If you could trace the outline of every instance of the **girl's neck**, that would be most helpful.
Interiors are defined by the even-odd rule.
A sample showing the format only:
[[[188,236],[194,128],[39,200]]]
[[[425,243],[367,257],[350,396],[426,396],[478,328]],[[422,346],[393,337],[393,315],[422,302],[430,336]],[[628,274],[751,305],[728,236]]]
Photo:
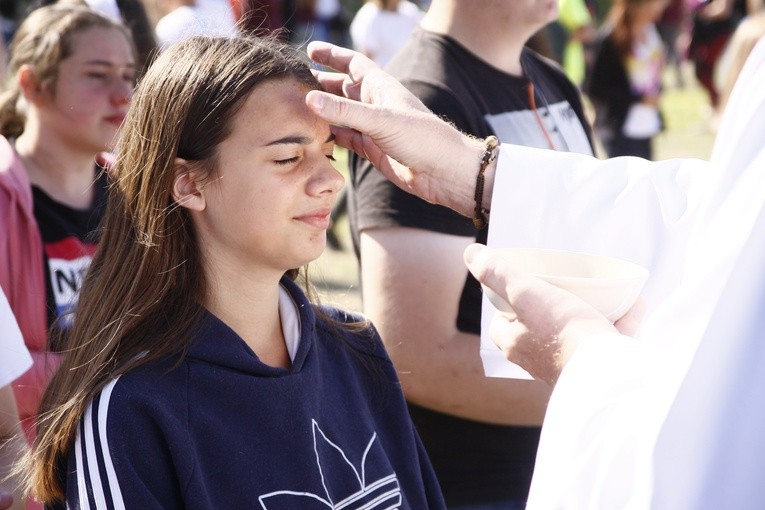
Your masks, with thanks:
[[[42,137],[26,131],[15,140],[15,150],[23,161],[31,183],[40,188],[57,201],[77,209],[86,209],[91,206],[94,195],[93,187],[95,166],[95,154],[90,154],[67,147],[54,137],[46,138],[44,142]]]
[[[272,366],[287,368],[291,365],[282,327],[279,305],[279,284],[272,279],[267,283],[260,281],[250,272],[233,272],[223,271],[208,272],[208,295],[204,306],[225,323],[241,337],[255,353],[263,363]]]

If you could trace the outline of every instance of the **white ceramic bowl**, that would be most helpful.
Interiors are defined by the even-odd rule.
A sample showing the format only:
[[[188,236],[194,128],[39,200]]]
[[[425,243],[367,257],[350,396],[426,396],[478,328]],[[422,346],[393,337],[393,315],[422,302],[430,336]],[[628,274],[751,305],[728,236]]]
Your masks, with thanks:
[[[649,275],[649,271],[640,265],[616,258],[577,252],[558,250],[509,248],[497,250],[511,262],[513,269],[531,274],[578,296],[613,322],[622,317],[635,303]],[[488,294],[493,303],[499,296]]]

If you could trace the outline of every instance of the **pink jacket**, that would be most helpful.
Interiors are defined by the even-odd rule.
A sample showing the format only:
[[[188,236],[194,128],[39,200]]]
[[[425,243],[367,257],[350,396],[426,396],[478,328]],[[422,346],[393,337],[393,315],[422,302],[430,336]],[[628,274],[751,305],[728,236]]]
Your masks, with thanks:
[[[46,286],[44,280],[44,264],[42,240],[33,212],[33,202],[31,188],[23,163],[7,140],[0,135],[0,284],[8,299],[33,359],[33,366],[13,383],[20,415],[28,440],[34,437],[33,420],[37,413],[43,391],[59,364],[59,355],[47,352]]]

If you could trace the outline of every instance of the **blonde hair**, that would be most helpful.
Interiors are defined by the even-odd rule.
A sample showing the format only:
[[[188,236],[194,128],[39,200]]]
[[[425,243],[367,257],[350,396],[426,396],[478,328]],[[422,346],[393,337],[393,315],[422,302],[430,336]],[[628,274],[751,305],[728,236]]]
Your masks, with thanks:
[[[273,41],[243,37],[225,38],[196,37],[182,41],[164,51],[139,83],[122,129],[99,246],[81,289],[73,327],[63,343],[65,352],[61,366],[49,384],[42,401],[36,443],[22,465],[31,493],[42,502],[57,502],[65,497],[55,470],[66,457],[85,407],[110,379],[144,364],[184,353],[202,311],[199,304],[207,289],[197,240],[187,209],[177,206],[170,195],[176,157],[184,158],[205,176],[214,171],[218,145],[231,134],[233,118],[256,85],[271,79],[290,76],[311,88],[319,88],[303,56],[295,49]]]
[[[129,33],[123,25],[85,6],[74,4],[58,4],[39,8],[31,12],[18,28],[13,38],[9,49],[10,57],[6,86],[0,96],[0,134],[7,137],[17,137],[23,133],[26,117],[20,106],[21,92],[15,75],[22,66],[27,65],[33,68],[38,83],[45,92],[54,93],[60,63],[72,54],[72,41],[75,34],[94,27],[114,28],[120,31],[132,47],[133,43]]]

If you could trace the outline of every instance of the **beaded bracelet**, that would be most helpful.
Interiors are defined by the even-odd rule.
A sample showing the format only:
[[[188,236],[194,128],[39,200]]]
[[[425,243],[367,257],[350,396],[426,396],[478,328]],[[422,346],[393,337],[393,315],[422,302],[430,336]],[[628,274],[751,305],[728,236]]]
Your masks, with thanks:
[[[496,149],[499,147],[499,141],[496,136],[492,135],[485,139],[486,148],[482,155],[479,169],[476,180],[475,195],[475,215],[472,219],[475,228],[482,229],[486,227],[487,223],[486,215],[490,212],[487,208],[482,207],[485,175],[485,171],[489,163],[495,159],[497,155]]]

